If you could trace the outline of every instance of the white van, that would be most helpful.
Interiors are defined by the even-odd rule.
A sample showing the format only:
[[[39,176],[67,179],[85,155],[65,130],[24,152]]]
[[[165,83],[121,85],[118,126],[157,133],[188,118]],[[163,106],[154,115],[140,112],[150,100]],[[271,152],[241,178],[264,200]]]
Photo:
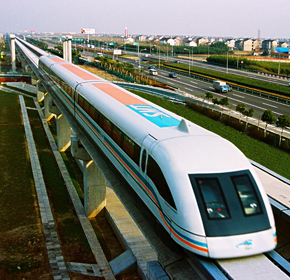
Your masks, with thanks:
[[[155,70],[157,69],[149,69],[149,74],[152,75],[157,76],[158,74],[159,73]]]

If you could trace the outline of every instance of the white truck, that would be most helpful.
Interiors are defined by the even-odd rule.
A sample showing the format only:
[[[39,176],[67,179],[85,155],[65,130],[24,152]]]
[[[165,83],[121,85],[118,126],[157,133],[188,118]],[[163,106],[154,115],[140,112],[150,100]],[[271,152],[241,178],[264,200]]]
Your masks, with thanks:
[[[213,82],[213,87],[216,92],[227,93],[229,91],[229,87],[226,83],[226,82],[216,80],[214,81]]]

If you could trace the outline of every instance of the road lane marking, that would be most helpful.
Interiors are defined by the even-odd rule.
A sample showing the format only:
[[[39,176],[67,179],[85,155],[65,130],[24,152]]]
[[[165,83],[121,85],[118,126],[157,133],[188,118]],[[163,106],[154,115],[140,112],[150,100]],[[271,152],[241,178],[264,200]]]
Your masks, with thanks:
[[[238,94],[233,94],[233,95],[238,97],[241,98],[246,98],[244,96],[236,95]]]
[[[262,104],[272,107],[277,108],[277,106],[271,105],[266,103],[262,103]]]

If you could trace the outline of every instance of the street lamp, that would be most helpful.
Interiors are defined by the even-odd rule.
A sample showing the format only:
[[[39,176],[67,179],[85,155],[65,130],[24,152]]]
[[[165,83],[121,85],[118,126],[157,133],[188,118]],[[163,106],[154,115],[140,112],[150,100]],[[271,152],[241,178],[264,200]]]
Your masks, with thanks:
[[[228,75],[228,54],[230,50],[228,50],[227,53],[227,67],[226,72]]]
[[[157,51],[159,51],[159,69],[160,67],[160,46],[156,45],[153,46],[157,48]]]
[[[160,67],[160,46],[157,46],[157,47],[159,51],[159,69]]]
[[[139,70],[141,67],[140,63],[141,59],[141,53],[142,51],[146,51],[147,49],[146,48],[140,51],[139,64]]]
[[[189,64],[189,77],[190,75],[190,50],[186,48],[183,49],[186,50],[189,52],[189,60],[188,58]]]

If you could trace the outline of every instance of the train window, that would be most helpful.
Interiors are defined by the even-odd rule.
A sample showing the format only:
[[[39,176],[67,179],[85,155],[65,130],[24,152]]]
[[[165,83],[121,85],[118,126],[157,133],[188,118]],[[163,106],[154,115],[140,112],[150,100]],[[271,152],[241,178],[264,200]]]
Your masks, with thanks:
[[[81,108],[85,107],[84,106],[84,100],[82,96],[78,95],[78,103]]]
[[[98,112],[94,107],[90,105],[89,109],[89,113],[90,117],[94,120],[97,120],[98,118]]]
[[[103,121],[102,126],[103,130],[110,136],[111,136],[112,129],[111,127],[111,123],[107,118],[103,117]]]
[[[170,190],[162,171],[161,170],[159,166],[154,159],[150,156],[149,155],[147,169],[147,174],[149,177],[153,182],[157,189],[159,193],[168,204],[176,210],[176,206],[174,201]]]
[[[113,125],[112,126],[112,138],[119,147],[123,147],[122,146],[123,133],[119,130],[117,126]]]
[[[198,186],[200,192],[203,199],[204,204],[209,219],[225,219],[230,217],[229,214],[228,210],[220,184],[217,178],[196,178],[196,182]]]
[[[139,161],[141,149],[139,145],[135,143],[132,139],[130,139],[127,135],[123,134],[124,138],[123,146],[122,147],[125,153],[138,165],[139,165]]]
[[[89,113],[89,106],[90,106],[87,100],[84,99],[83,108],[85,111],[85,112]]]
[[[251,215],[260,214],[262,211],[255,191],[252,183],[248,175],[244,174],[246,175],[235,176],[231,177],[232,180],[238,194],[240,202],[242,206],[245,215],[247,216]]]

